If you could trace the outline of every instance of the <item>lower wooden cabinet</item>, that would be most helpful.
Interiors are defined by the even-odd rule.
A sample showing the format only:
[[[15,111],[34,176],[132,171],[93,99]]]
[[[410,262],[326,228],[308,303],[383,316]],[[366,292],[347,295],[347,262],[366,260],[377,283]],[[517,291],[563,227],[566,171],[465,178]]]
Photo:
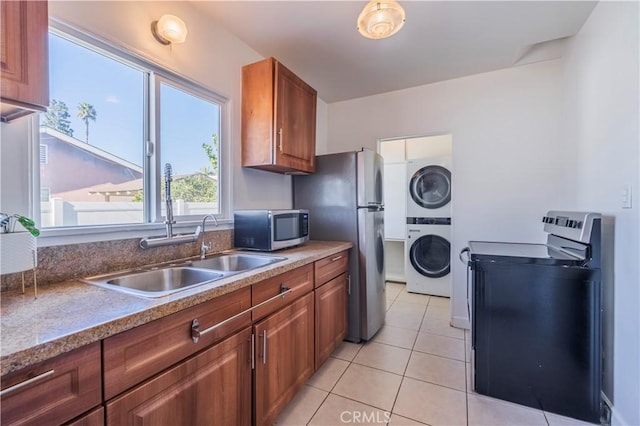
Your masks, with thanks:
[[[107,403],[107,424],[115,426],[126,425],[221,425],[238,426],[251,424],[251,328],[247,328],[242,331],[190,358]]]
[[[348,251],[274,277],[103,340],[89,345],[2,378],[1,416],[2,424],[89,426],[113,425],[211,425],[230,426],[271,425],[296,393],[343,340],[347,329],[348,275],[345,271]],[[210,331],[194,339],[194,318]],[[325,281],[314,289],[314,270]]]
[[[95,407],[101,403],[102,393],[100,343],[97,342],[8,375],[2,378],[1,413],[2,425],[56,425],[69,421]]]
[[[271,425],[278,415],[299,389],[314,372],[314,296],[312,292],[308,294],[256,324],[254,328],[256,352],[254,380],[254,412],[256,425]]]
[[[348,276],[345,272],[315,290],[315,368],[318,369],[342,341],[346,335],[347,331]]]

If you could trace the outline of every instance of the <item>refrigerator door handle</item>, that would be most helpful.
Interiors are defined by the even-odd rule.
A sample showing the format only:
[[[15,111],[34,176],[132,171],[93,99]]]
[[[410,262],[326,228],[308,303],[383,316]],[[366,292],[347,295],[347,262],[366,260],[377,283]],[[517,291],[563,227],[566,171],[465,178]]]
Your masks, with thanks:
[[[460,261],[466,266],[470,265],[469,264],[469,257],[470,247],[465,247],[460,251],[459,256]],[[466,261],[463,257],[464,252],[465,253],[467,253],[467,258]]]
[[[358,209],[367,209],[370,211],[375,212],[380,211],[384,211],[384,204],[376,202],[370,202],[365,206],[357,206]]]

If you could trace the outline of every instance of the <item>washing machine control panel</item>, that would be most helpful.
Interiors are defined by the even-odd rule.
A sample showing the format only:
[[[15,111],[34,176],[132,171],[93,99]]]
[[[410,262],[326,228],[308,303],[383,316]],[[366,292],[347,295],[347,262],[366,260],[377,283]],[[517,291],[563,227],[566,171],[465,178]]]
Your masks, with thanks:
[[[451,217],[407,217],[406,223],[410,225],[451,225]]]

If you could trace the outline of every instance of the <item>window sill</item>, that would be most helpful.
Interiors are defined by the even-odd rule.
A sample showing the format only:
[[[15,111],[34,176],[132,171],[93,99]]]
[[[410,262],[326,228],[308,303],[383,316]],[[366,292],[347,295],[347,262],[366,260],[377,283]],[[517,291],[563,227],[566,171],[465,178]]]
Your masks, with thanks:
[[[103,226],[94,226],[62,228],[49,228],[41,229],[40,235],[37,239],[37,247],[46,247],[105,241],[119,240],[157,236],[162,236],[166,234],[166,229],[164,223],[154,223],[152,224],[130,224]],[[202,223],[201,219],[196,221],[181,222],[173,225],[174,234],[193,233]],[[205,231],[233,229],[233,221],[219,219],[219,225],[217,228],[212,221],[207,221]]]

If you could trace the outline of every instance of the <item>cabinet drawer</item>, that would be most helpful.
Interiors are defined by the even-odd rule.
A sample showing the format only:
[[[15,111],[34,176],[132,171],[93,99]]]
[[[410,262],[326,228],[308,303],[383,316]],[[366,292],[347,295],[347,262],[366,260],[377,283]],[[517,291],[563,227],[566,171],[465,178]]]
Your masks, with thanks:
[[[348,271],[349,254],[348,251],[343,251],[315,262],[315,289],[335,277],[343,273]]]
[[[212,332],[202,335],[197,343],[193,341],[191,332],[193,319],[198,319],[201,331],[248,309],[251,303],[251,289],[247,287],[157,320],[111,337],[104,340],[104,355],[105,399],[109,399],[125,390],[174,364],[251,323],[251,317],[248,312],[223,324]]]
[[[253,322],[254,321],[271,313],[288,304],[293,300],[307,293],[313,289],[313,265],[310,264],[260,282],[252,286],[252,306],[255,306],[281,293],[284,287],[291,289],[291,292],[287,294],[253,310],[252,315]]]
[[[101,403],[101,375],[100,342],[92,344],[5,376],[1,379],[2,391],[1,417],[3,425],[42,425],[61,424],[76,417]]]

